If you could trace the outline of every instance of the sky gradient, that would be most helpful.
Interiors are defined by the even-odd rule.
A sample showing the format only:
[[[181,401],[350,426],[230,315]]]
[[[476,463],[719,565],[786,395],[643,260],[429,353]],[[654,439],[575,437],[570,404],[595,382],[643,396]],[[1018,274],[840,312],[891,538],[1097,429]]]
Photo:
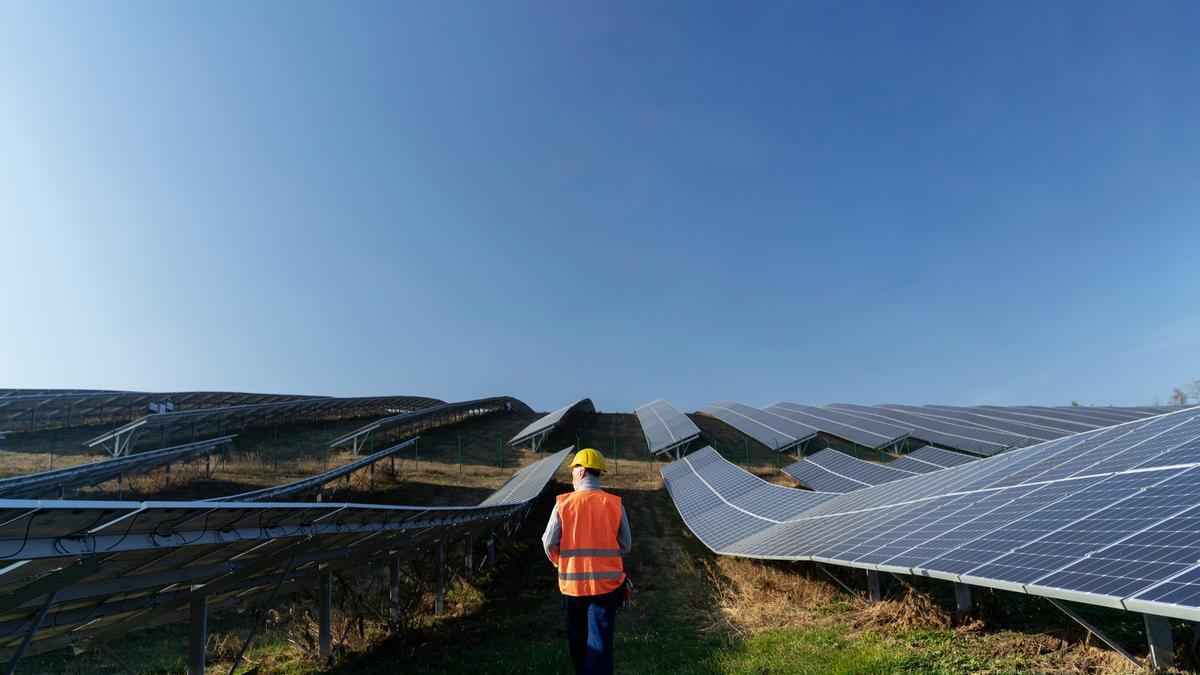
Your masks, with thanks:
[[[166,390],[212,389],[345,395],[422,394],[452,400],[510,393],[545,411],[590,395],[600,410],[627,410],[660,396],[690,410],[716,400],[977,404],[1147,404],[1200,375],[1200,64],[1194,31],[1200,11],[1195,3],[755,3],[752,8],[711,3],[228,3],[119,3],[4,3],[0,13],[0,387],[78,387]]]

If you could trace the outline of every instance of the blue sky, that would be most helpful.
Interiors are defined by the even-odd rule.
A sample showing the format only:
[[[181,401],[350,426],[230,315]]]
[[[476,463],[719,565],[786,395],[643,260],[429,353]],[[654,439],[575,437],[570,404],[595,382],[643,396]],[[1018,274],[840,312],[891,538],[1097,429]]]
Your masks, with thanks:
[[[601,410],[627,410],[659,396],[691,409],[716,400],[832,402],[1145,404],[1200,374],[1200,49],[1194,47],[1200,9],[1189,3],[591,3],[229,3],[4,3],[0,17],[0,386],[250,390],[344,395],[418,393],[450,400],[509,393],[547,410],[589,394]]]

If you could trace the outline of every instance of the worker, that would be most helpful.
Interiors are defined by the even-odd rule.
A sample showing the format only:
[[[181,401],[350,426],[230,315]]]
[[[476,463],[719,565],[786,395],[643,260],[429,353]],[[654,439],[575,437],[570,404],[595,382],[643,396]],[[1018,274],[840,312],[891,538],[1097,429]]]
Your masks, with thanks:
[[[600,489],[600,474],[606,470],[604,457],[596,449],[584,448],[575,455],[571,464],[573,491],[558,496],[543,537],[544,552],[558,570],[558,581],[566,616],[566,630],[571,660],[576,674],[605,675],[613,672],[613,639],[616,611],[626,597],[627,581],[622,559],[631,549],[631,537],[628,519],[620,498]]]

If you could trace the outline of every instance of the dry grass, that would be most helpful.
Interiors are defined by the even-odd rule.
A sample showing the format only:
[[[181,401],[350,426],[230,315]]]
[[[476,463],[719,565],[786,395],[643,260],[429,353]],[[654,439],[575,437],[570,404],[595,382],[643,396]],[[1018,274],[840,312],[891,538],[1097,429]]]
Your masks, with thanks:
[[[1012,672],[1014,663],[1025,664],[1019,669],[1029,672],[1077,673],[1126,673],[1134,670],[1131,664],[1114,651],[1089,639],[1069,639],[1046,632],[1032,633],[989,629],[984,622],[972,619],[955,627],[953,617],[933,598],[914,587],[903,587],[895,597],[874,604],[852,597],[810,565],[789,565],[725,557],[697,561],[695,571],[715,588],[718,610],[707,630],[729,633],[739,640],[786,629],[832,629],[848,640],[881,635],[899,648],[958,651],[971,672]],[[931,647],[912,640],[913,636],[942,636]]]

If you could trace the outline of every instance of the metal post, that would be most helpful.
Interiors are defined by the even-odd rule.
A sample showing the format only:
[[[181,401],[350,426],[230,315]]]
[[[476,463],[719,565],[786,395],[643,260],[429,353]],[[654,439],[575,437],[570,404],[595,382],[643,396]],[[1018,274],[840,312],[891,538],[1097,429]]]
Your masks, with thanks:
[[[1149,660],[1152,667],[1157,670],[1165,669],[1173,666],[1173,642],[1170,623],[1166,617],[1147,614],[1143,614],[1149,649]]]
[[[119,474],[117,478],[117,482],[118,500],[122,499],[123,495],[123,474]]]
[[[165,477],[165,488],[169,489],[171,484],[171,464],[167,463],[164,467]]]
[[[464,563],[466,572],[466,577],[468,581],[475,581],[474,552],[475,534],[471,533],[466,539],[464,544],[465,546]]]
[[[495,560],[495,534],[494,530],[490,530],[487,542],[486,565],[490,568],[494,568],[496,563]]]
[[[400,623],[401,607],[400,589],[401,571],[401,560],[399,554],[393,554],[389,559],[389,587],[390,615],[391,621],[395,624]]]
[[[436,546],[435,551],[436,594],[435,599],[435,613],[441,615],[444,610],[444,604],[445,590],[444,585],[445,579],[444,550],[444,541],[439,541]]]
[[[502,473],[504,469],[504,446],[503,437],[499,441],[499,467]]]
[[[749,465],[750,461],[749,458],[749,454],[748,439],[744,439],[745,468],[749,469]]]
[[[415,465],[415,471],[419,472],[419,458],[420,460],[419,451],[419,435],[414,441]]]
[[[956,602],[956,616],[961,619],[972,609],[971,586],[958,582],[954,582],[954,590]]]
[[[460,475],[462,472],[462,451],[461,436],[461,431],[456,434],[457,459],[458,471]]]
[[[867,570],[868,599],[871,603],[880,602],[882,599],[879,574],[877,570]]]
[[[327,571],[320,574],[319,605],[319,622],[318,653],[319,659],[323,662],[328,660],[331,654],[332,622],[332,596],[333,578],[331,572]]]
[[[28,630],[13,655],[8,670],[9,675],[13,674],[31,641],[45,619],[46,614],[56,598],[58,589],[52,591],[48,594],[39,611],[34,617]]]
[[[207,631],[207,595],[200,595],[192,600],[190,604],[189,621],[189,632],[188,675],[204,675],[206,655]]]
[[[375,464],[373,461],[370,465],[370,473],[369,477],[370,487],[370,492],[373,497],[375,490],[374,480],[375,476]]]

